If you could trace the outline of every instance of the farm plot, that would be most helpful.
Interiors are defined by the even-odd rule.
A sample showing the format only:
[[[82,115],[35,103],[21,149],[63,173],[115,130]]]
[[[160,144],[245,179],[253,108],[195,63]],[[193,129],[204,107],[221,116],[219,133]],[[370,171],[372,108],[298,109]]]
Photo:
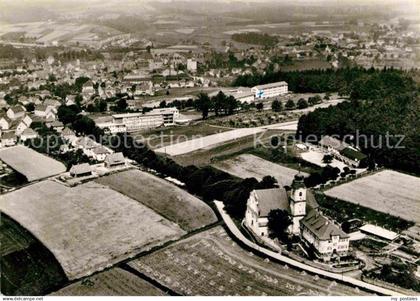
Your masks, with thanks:
[[[42,179],[62,173],[66,171],[66,167],[62,163],[22,145],[18,145],[0,150],[0,159],[13,169],[26,177],[28,181],[33,181]]]
[[[206,296],[223,295],[327,295],[343,295],[362,294],[353,288],[322,279],[276,263],[272,263],[267,259],[263,259],[245,251],[229,238],[223,227],[217,227],[198,234],[158,251],[127,263],[133,268],[180,294],[185,295],[202,295]]]
[[[0,248],[1,294],[10,296],[19,295],[43,295],[55,288],[63,285],[67,279],[60,265],[51,253],[34,237],[17,223],[4,214],[0,214]]]
[[[200,200],[172,184],[162,179],[138,170],[131,170],[119,173],[97,179],[96,181],[132,198],[149,207],[166,218],[176,223],[184,230],[189,231],[199,228],[217,221],[216,216],[210,207]]]
[[[298,171],[263,159],[257,156],[249,154],[244,154],[238,156],[234,158],[219,162],[213,165],[215,167],[219,169],[241,178],[245,178],[254,177],[259,180],[268,175],[272,176],[277,179],[280,186],[290,185],[292,182],[294,177],[298,172]],[[303,175],[308,176],[304,172]]]
[[[186,233],[179,226],[167,220],[142,204],[102,185],[92,182],[70,188],[52,181],[43,181],[10,193],[3,195],[0,201],[0,210],[15,220],[42,242],[54,255],[70,280],[89,275],[136,254],[149,249],[166,241],[178,238]]]
[[[175,156],[184,154],[192,152],[198,150],[208,148],[212,148],[220,144],[235,140],[244,137],[254,135],[261,133],[265,131],[265,129],[259,128],[242,128],[233,130],[193,139],[179,143],[170,145],[165,147],[156,149],[156,152],[161,153],[167,154],[171,156]]]
[[[420,178],[404,174],[390,170],[385,170],[369,176],[363,177],[345,184],[340,185],[326,191],[325,193],[327,196],[334,197],[352,203],[366,207],[411,221],[420,222]]]
[[[99,273],[65,287],[56,292],[55,292],[50,295],[63,296],[163,296],[165,293],[148,282],[139,277],[119,268],[115,268]]]

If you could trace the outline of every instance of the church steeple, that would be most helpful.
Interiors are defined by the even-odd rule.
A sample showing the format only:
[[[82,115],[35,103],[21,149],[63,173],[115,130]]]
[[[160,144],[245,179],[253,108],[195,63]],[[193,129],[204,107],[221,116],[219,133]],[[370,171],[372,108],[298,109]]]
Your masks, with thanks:
[[[305,202],[306,200],[306,186],[304,182],[304,177],[299,171],[299,173],[295,175],[294,179],[291,186],[291,197],[294,202]]]
[[[299,172],[294,178],[291,186],[290,197],[290,213],[292,220],[292,224],[290,227],[290,232],[296,235],[298,235],[300,231],[300,221],[306,214],[306,198],[307,190],[306,186],[304,182],[304,176]]]

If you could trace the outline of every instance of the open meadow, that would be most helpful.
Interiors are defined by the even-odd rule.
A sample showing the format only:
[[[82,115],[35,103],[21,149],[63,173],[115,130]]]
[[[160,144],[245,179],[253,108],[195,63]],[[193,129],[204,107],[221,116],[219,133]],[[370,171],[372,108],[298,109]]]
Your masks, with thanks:
[[[420,178],[389,170],[385,170],[380,172],[340,185],[326,191],[325,195],[366,207],[411,221],[420,222]]]
[[[69,279],[76,279],[91,274],[167,241],[176,239],[186,233],[177,225],[164,218],[140,203],[102,185],[92,182],[70,188],[52,181],[43,181],[3,195],[0,201],[0,210],[12,218],[29,231],[51,251],[60,264]]]
[[[148,282],[143,279],[120,268],[115,268],[96,274],[67,286],[51,294],[55,296],[163,296],[165,293]]]
[[[277,296],[282,295],[359,295],[364,293],[353,288],[298,271],[280,264],[274,263],[247,252],[230,239],[225,230],[220,226],[200,233],[153,253],[129,262],[129,266],[182,295],[203,295],[212,296],[242,295],[247,296],[252,295],[256,296],[269,295]]]
[[[170,183],[160,178],[138,170],[131,170],[114,174],[95,180],[100,184],[105,185],[131,198],[152,209],[169,220],[177,224],[186,231],[190,231],[207,225],[216,222],[217,218],[213,211],[208,205],[185,191]]]
[[[268,175],[276,178],[280,186],[290,185],[294,177],[298,172],[298,171],[263,159],[254,155],[248,154],[243,154],[234,158],[223,161],[218,162],[213,165],[214,167],[236,176],[241,178],[245,178],[254,177],[258,180],[261,180],[263,177]],[[301,174],[307,176],[306,172]]]

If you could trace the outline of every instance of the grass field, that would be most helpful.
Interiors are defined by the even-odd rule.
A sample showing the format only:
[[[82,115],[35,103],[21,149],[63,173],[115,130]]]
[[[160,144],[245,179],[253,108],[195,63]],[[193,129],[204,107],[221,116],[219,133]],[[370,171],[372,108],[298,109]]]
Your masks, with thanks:
[[[89,275],[136,254],[149,249],[166,241],[178,238],[185,233],[179,226],[167,220],[142,204],[102,185],[92,182],[70,188],[52,181],[43,181],[10,193],[3,195],[0,201],[0,210],[12,218],[27,229],[51,251],[60,263],[68,278],[73,279]]]
[[[292,182],[294,177],[298,172],[298,171],[263,159],[254,155],[248,154],[243,154],[231,159],[215,163],[213,166],[219,169],[241,178],[245,178],[254,177],[259,180],[268,175],[272,176],[277,179],[280,186],[290,185]],[[302,173],[306,176],[307,174]]]
[[[274,263],[270,262],[245,251],[230,239],[222,227],[217,227],[198,234],[158,251],[130,262],[130,266],[178,293],[184,295],[211,295],[215,296],[222,295],[304,295],[359,295],[364,293],[356,292],[354,288],[335,283]]]
[[[366,207],[411,221],[420,222],[420,178],[404,174],[390,170],[386,170],[340,185],[326,191],[325,194],[328,196],[344,200],[355,204],[359,204]]]
[[[218,221],[212,209],[200,200],[172,184],[162,179],[138,170],[130,170],[97,179],[96,181],[132,198],[149,207],[161,215],[173,222],[178,224],[183,230],[190,231]]]
[[[4,295],[28,295],[32,296],[37,295],[44,295],[53,289],[62,285],[67,281],[66,277],[60,265],[51,253],[34,237],[17,223],[4,214],[0,214],[0,247],[1,293]]]
[[[99,273],[67,286],[51,294],[57,296],[163,296],[165,293],[151,284],[139,277],[119,268],[115,268]]]

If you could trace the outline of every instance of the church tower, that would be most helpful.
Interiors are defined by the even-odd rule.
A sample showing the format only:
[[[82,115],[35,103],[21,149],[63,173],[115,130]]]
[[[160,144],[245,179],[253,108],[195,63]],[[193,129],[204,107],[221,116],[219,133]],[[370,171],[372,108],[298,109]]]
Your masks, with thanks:
[[[304,182],[304,176],[300,174],[295,175],[294,179],[291,186],[290,197],[290,213],[292,220],[292,224],[289,229],[290,233],[297,235],[300,233],[300,226],[299,222],[306,214],[306,199],[307,189]]]

